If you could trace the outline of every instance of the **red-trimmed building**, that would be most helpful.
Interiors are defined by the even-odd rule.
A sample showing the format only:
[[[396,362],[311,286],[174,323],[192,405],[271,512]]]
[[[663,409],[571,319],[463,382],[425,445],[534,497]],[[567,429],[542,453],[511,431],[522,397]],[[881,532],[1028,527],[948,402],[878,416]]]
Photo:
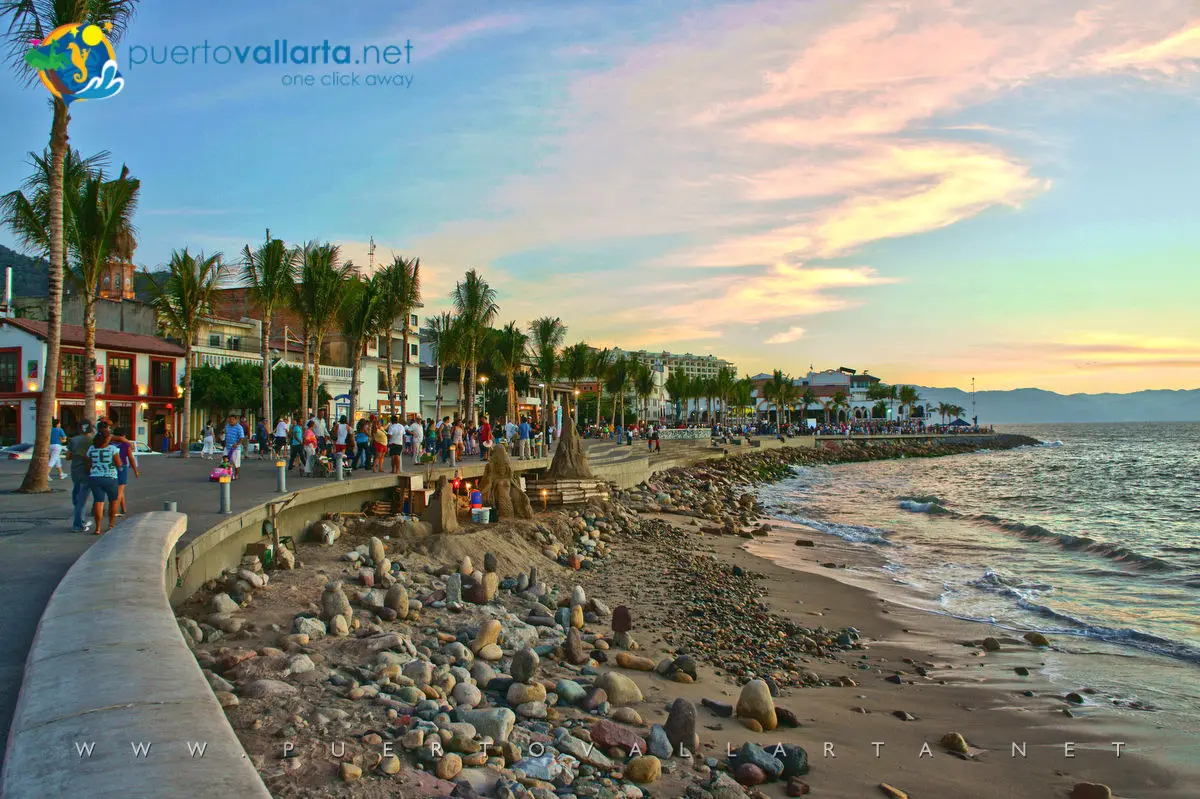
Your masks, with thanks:
[[[182,410],[180,381],[183,377],[185,349],[157,336],[97,329],[95,365],[84,363],[84,328],[74,325],[62,325],[62,345],[55,414],[70,435],[81,419],[106,415],[140,441],[160,450],[165,436],[172,449],[178,449],[179,422]],[[36,404],[45,380],[47,322],[12,317],[0,320],[0,443],[33,442],[36,425]],[[84,407],[84,380],[96,380],[97,407],[89,414]]]

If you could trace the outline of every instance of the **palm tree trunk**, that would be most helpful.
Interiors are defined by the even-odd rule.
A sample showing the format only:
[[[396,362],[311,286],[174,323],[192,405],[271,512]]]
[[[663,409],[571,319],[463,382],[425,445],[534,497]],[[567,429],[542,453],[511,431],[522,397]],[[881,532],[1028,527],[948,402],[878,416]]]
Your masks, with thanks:
[[[313,354],[313,380],[311,388],[311,405],[314,416],[318,416],[319,386],[319,377],[320,355],[323,342],[323,334],[318,333],[314,343]]]
[[[442,366],[439,362],[436,367],[436,373],[435,382],[436,386],[435,407],[435,421],[440,420],[442,408],[442,400],[443,370]]]
[[[184,410],[180,430],[180,458],[190,458],[190,425],[192,402],[193,345],[192,336],[188,336],[185,353],[184,392]]]
[[[50,141],[51,157],[51,177],[48,195],[50,207],[50,224],[46,358],[41,393],[38,398],[34,447],[29,466],[18,491],[22,493],[38,493],[50,491],[48,477],[51,422],[55,412],[61,343],[61,314],[65,247],[63,209],[64,161],[68,146],[68,130],[69,116],[65,103],[55,99]]]
[[[458,379],[458,398],[456,408],[456,414],[460,419],[465,419],[464,405],[465,377],[465,368],[460,364]]]
[[[515,421],[516,411],[516,407],[515,384],[513,371],[509,370],[506,375],[507,379],[507,394],[506,421]]]
[[[387,332],[387,337],[385,346],[386,378],[386,384],[389,406],[389,412],[394,414],[395,398],[395,392],[392,363],[393,363],[392,340],[390,327]]]
[[[601,410],[602,392],[602,388],[598,387],[597,396],[596,419],[595,425],[599,427],[601,419]]]
[[[300,418],[300,423],[303,424],[306,417],[304,406],[308,404],[310,376],[310,365],[311,339],[307,329],[304,332],[304,347],[301,390],[301,395],[300,399],[301,407],[299,410]]]
[[[401,412],[402,422],[406,420],[407,414],[407,374],[409,354],[409,330],[406,315],[406,320],[402,338],[403,351],[402,355],[400,387],[401,401]],[[389,377],[391,376],[391,335],[389,329],[388,334],[388,351],[389,359],[388,363]]]
[[[262,326],[261,345],[261,353],[263,361],[262,368],[262,394],[263,398],[262,409],[264,421],[269,431],[272,429],[273,420],[273,399],[271,395],[271,367],[269,353],[269,343],[271,328],[271,313],[270,309],[265,309]]]
[[[89,367],[96,359],[95,336],[96,320],[95,297],[86,294],[83,298],[84,354],[85,367]],[[96,416],[96,385],[94,369],[89,369],[89,373],[85,375],[84,384],[84,418],[92,418]]]
[[[477,352],[476,343],[472,340],[470,354],[470,389],[467,408],[465,410],[464,417],[472,426],[475,422],[475,402],[477,387]]]
[[[350,393],[349,412],[348,422],[355,418],[359,388],[361,361],[361,343],[354,348],[355,354],[352,360]]]

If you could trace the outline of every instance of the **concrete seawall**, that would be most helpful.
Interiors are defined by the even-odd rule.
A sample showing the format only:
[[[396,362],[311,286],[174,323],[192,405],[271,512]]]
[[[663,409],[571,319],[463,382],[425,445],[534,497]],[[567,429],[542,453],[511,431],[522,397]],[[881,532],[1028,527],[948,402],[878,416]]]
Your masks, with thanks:
[[[187,524],[183,514],[160,512],[132,517],[82,555],[59,584],[42,617],[26,665],[25,674],[12,725],[0,792],[7,799],[43,799],[47,797],[270,796],[241,746],[177,626],[167,597],[163,566]]]

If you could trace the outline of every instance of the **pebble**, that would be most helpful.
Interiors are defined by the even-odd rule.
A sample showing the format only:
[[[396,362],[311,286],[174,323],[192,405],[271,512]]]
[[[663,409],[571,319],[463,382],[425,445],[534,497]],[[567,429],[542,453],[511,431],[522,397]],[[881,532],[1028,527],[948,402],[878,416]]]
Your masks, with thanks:
[[[1045,635],[1039,632],[1027,632],[1023,637],[1027,642],[1036,647],[1050,647],[1051,643]]]
[[[734,777],[740,785],[751,786],[760,785],[766,781],[766,775],[761,769],[750,763],[741,763],[737,767],[734,773]]]
[[[454,779],[462,770],[463,764],[461,757],[458,754],[448,753],[441,758],[437,763],[435,771],[438,778],[449,781]]]
[[[608,702],[616,707],[628,706],[641,703],[644,699],[642,692],[636,683],[628,677],[615,671],[607,671],[597,679],[595,684],[606,693]]]
[[[770,691],[767,683],[759,678],[748,682],[743,686],[736,705],[736,713],[739,718],[750,719],[758,722],[763,731],[774,730],[779,723]]]
[[[1074,785],[1070,795],[1070,799],[1111,799],[1112,795],[1111,789],[1106,784],[1081,782]]]
[[[348,782],[352,782],[361,778],[362,774],[362,769],[358,766],[348,762],[342,762],[339,768],[339,773],[342,780]]]
[[[969,747],[963,736],[956,732],[949,732],[942,736],[940,740],[941,745],[949,751],[956,753],[965,755],[969,753]]]
[[[999,642],[995,637],[987,637],[982,641],[982,646],[985,651],[992,652],[998,651],[1002,648]]]
[[[661,777],[662,767],[660,759],[653,755],[644,755],[633,758],[626,764],[624,773],[625,778],[641,785],[653,783]]]

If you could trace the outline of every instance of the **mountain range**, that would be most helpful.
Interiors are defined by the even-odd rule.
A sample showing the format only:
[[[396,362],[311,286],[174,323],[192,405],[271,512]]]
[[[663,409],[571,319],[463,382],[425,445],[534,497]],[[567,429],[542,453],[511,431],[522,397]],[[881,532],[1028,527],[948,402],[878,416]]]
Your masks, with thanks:
[[[1145,422],[1200,421],[1200,389],[1180,390],[1145,390],[1127,393],[1073,394],[1065,395],[1037,388],[1024,388],[1012,390],[974,392],[975,411],[981,424],[1092,422]],[[955,388],[918,387],[922,399],[934,407],[941,401],[966,408],[964,416],[968,421],[973,414],[970,392]]]

